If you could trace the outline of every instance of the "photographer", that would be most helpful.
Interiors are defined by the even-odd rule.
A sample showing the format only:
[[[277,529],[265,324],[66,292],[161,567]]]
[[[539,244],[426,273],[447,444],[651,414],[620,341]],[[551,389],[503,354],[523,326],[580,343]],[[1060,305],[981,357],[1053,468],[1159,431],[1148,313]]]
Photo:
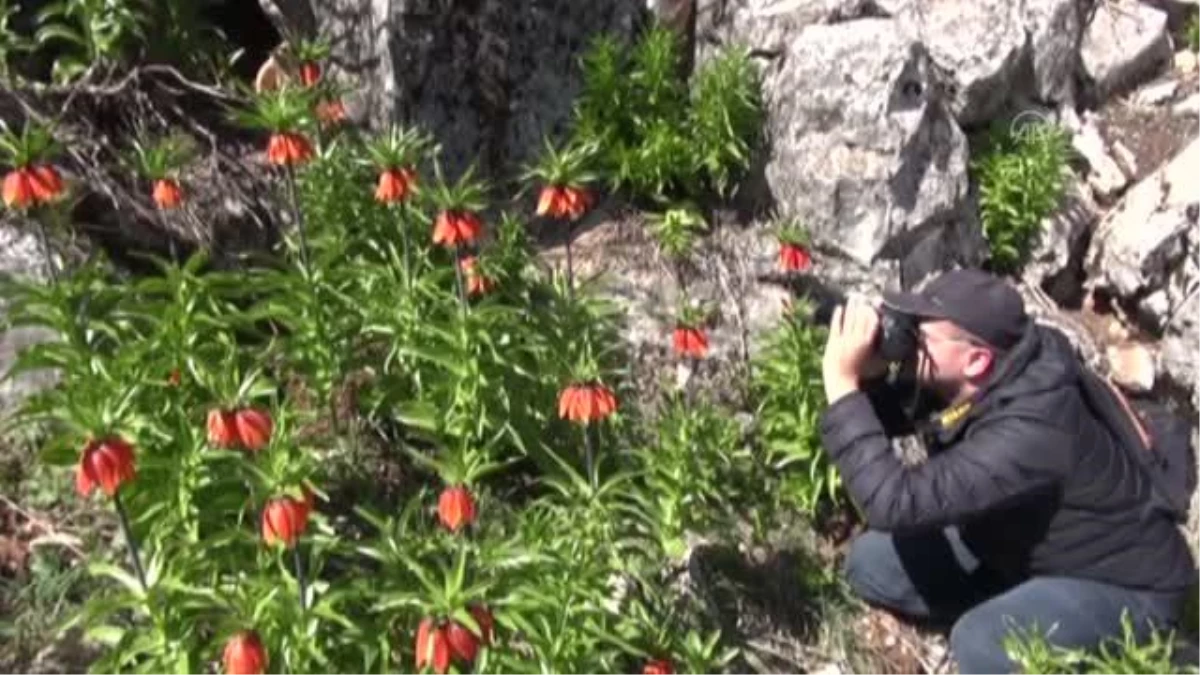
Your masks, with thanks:
[[[822,367],[829,408],[822,415],[822,441],[870,529],[853,542],[845,565],[849,584],[863,599],[912,618],[954,622],[949,644],[962,672],[1010,672],[1016,667],[1005,652],[1004,639],[1013,629],[1040,630],[1052,645],[1092,650],[1109,637],[1121,638],[1121,613],[1127,610],[1140,638],[1174,623],[1198,576],[1190,552],[1172,517],[1157,507],[1154,481],[1091,404],[1083,366],[1063,334],[1030,321],[1018,292],[1001,279],[974,269],[941,274],[921,292],[886,294],[880,309],[854,298],[834,311]],[[931,456],[919,466],[906,466],[895,456],[889,438],[897,434],[899,393],[877,378],[881,309],[886,317],[909,317],[916,385],[941,413],[919,423]]]

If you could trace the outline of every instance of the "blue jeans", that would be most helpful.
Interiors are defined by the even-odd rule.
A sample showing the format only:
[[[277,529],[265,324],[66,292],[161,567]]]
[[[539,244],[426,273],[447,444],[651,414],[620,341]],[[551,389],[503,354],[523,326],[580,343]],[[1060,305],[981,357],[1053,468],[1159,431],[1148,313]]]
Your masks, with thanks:
[[[1126,608],[1140,639],[1148,636],[1152,627],[1163,628],[1174,626],[1184,600],[1184,593],[1164,593],[1132,590],[1100,582],[1063,577],[1035,577],[1013,585],[984,569],[952,528],[914,535],[895,535],[871,530],[861,535],[852,543],[846,562],[846,577],[853,590],[867,602],[890,609],[911,618],[953,623],[949,645],[962,673],[1008,673],[1020,668],[1009,659],[1002,642],[1013,627],[1042,632],[1050,644],[1073,649],[1095,649],[1104,639],[1122,637],[1121,615]]]

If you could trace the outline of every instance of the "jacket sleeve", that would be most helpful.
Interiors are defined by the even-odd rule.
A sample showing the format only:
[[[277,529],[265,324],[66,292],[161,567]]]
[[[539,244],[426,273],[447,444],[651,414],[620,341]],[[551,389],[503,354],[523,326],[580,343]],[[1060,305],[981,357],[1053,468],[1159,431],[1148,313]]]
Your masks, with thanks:
[[[859,391],[838,400],[823,413],[821,427],[823,445],[839,469],[845,487],[872,528],[887,531],[919,530],[959,523],[993,509],[1000,508],[1058,484],[1066,474],[1070,461],[1066,451],[1072,441],[1068,431],[1021,416],[978,421],[971,434],[947,450],[914,467],[905,465],[895,456],[883,426],[865,392]]]

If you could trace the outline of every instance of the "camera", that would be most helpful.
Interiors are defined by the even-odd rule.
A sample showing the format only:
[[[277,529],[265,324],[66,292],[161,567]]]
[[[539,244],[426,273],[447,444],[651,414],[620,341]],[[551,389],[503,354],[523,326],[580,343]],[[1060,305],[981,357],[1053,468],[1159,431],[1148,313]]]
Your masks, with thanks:
[[[874,347],[875,353],[884,360],[890,363],[905,363],[917,356],[918,346],[918,318],[886,306],[879,308],[880,316],[880,328]],[[819,289],[810,289],[809,296],[814,305],[813,320],[820,325],[826,326],[830,324],[834,310],[848,300],[845,292],[827,287]]]

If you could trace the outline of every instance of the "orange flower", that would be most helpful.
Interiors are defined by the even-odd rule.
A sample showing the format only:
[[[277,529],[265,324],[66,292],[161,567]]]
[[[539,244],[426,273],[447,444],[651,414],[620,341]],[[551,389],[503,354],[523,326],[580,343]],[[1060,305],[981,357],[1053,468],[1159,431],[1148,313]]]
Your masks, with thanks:
[[[63,192],[63,182],[57,170],[49,165],[19,167],[11,171],[6,175],[3,185],[3,200],[9,208],[22,208],[50,201]]]
[[[301,64],[299,71],[300,80],[304,87],[312,87],[321,79],[321,68],[319,64],[315,62],[308,61]]]
[[[233,413],[233,422],[236,435],[241,447],[252,452],[257,452],[265,448],[269,443],[273,427],[273,421],[269,413],[257,408],[244,408]]]
[[[209,444],[217,448],[230,449],[237,447],[239,442],[233,412],[219,409],[210,409],[207,418],[207,436]]]
[[[448,670],[451,658],[450,648],[446,628],[436,624],[433,619],[425,618],[420,622],[416,638],[415,650],[416,654],[416,669],[420,670],[427,665],[432,665],[436,672],[444,674]]]
[[[408,168],[390,168],[380,173],[375,195],[376,201],[383,203],[394,203],[404,201],[415,188],[416,182],[416,172],[410,167]]]
[[[794,271],[801,272],[807,271],[811,267],[812,263],[811,256],[807,248],[799,244],[787,242],[781,242],[779,253],[779,264],[782,270],[786,272],[790,272]]]
[[[680,325],[675,328],[673,334],[673,344],[674,350],[678,356],[700,359],[706,355],[709,346],[706,332],[703,328],[684,326]]]
[[[673,664],[670,660],[664,659],[653,659],[646,662],[643,668],[643,675],[673,675],[675,671]]]
[[[297,132],[279,132],[271,135],[268,143],[267,156],[270,163],[278,166],[297,165],[308,161],[313,156],[313,149],[311,144],[305,136]]]
[[[181,384],[182,378],[181,370],[178,368],[174,368],[169,374],[167,381],[169,385],[173,387],[177,387]]]
[[[344,103],[341,99],[333,99],[329,100],[322,100],[316,105],[315,112],[318,119],[323,124],[330,126],[338,124],[344,121],[347,115]]]
[[[176,208],[182,203],[183,197],[182,189],[176,180],[168,178],[155,180],[152,195],[154,201],[159,208],[164,210]]]
[[[224,650],[223,659],[225,671],[228,675],[257,675],[265,672],[269,664],[268,655],[257,633],[251,630],[243,630],[233,635],[227,642]]]
[[[617,410],[617,399],[611,390],[606,386],[600,383],[591,384],[576,384],[569,386],[562,391],[559,398],[559,416],[564,419],[580,422],[584,424],[605,419]]]
[[[495,285],[495,281],[485,276],[478,271],[477,258],[474,256],[465,256],[460,260],[459,264],[465,276],[468,294],[473,296],[488,293]]]
[[[473,497],[466,487],[460,485],[446,488],[439,497],[438,504],[438,514],[440,522],[449,530],[456,532],[464,526],[469,526],[476,519],[476,507]]]
[[[582,216],[591,205],[591,195],[586,189],[574,186],[568,186],[551,185],[543,188],[540,194],[536,214],[540,216],[545,216],[575,220]]]
[[[309,505],[304,501],[288,496],[283,496],[269,500],[263,511],[261,521],[261,533],[264,540],[268,545],[281,541],[287,549],[293,547],[298,539],[305,531],[311,510]]]
[[[454,247],[460,244],[469,244],[473,242],[480,236],[482,225],[477,215],[469,211],[449,210],[443,210],[437,215],[433,237],[433,242],[447,247]]]
[[[114,496],[123,484],[134,479],[136,472],[133,447],[121,438],[113,436],[98,440],[92,439],[86,444],[76,471],[76,490],[82,496],[87,498],[98,484],[108,497]]]

